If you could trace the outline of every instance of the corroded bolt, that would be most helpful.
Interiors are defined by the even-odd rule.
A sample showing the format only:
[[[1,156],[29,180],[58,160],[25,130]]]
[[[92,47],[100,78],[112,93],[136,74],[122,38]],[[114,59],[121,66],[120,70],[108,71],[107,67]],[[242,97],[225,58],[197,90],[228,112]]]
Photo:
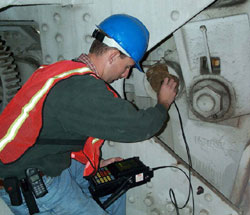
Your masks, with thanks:
[[[197,191],[197,195],[199,195],[203,193],[204,193],[204,188],[202,186],[198,186]]]

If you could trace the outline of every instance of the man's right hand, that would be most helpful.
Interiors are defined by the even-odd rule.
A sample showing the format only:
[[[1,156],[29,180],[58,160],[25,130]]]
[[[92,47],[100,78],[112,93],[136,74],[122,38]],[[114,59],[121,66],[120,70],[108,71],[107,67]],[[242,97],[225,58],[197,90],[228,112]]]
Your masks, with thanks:
[[[177,92],[178,85],[176,81],[174,79],[166,78],[164,79],[158,94],[158,103],[161,104],[168,110],[170,106],[173,102],[176,96]]]

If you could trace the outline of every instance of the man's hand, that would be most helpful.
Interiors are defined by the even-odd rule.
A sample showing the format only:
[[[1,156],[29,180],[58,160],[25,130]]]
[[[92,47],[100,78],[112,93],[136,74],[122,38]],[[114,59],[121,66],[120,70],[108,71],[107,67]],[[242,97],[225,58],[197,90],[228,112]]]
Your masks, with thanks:
[[[100,168],[109,165],[107,164],[111,164],[111,163],[123,160],[122,158],[118,157],[113,157],[115,158],[110,158],[105,160],[101,160],[100,163]]]
[[[177,93],[177,82],[173,79],[166,78],[164,79],[158,94],[158,103],[161,104],[168,110],[170,106],[174,100]]]

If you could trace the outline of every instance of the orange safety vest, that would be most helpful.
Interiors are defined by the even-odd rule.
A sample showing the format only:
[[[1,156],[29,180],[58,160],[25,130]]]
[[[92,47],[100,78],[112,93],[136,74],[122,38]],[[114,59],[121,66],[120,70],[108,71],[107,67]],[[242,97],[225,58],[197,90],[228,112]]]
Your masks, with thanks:
[[[29,148],[34,145],[42,127],[42,110],[44,102],[51,88],[60,81],[75,75],[84,75],[88,74],[98,79],[99,79],[84,63],[69,61],[64,60],[50,65],[42,66],[32,74],[32,75],[6,107],[0,116],[0,159],[2,163],[7,164],[15,161]],[[84,172],[84,176],[95,174],[98,168],[100,155],[100,148],[105,140],[92,137],[88,137],[81,151],[71,153],[71,158],[75,159],[82,163],[86,164]],[[107,85],[107,88],[113,93],[115,97],[119,96]]]

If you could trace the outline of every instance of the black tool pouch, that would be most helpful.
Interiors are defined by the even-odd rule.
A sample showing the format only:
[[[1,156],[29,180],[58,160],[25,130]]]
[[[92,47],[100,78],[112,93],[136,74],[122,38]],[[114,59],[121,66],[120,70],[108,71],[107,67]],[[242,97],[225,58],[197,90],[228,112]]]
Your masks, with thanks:
[[[19,181],[17,177],[9,177],[4,179],[4,183],[3,184],[6,191],[9,195],[11,203],[14,206],[18,206],[22,204],[23,203],[21,194],[19,185]]]

